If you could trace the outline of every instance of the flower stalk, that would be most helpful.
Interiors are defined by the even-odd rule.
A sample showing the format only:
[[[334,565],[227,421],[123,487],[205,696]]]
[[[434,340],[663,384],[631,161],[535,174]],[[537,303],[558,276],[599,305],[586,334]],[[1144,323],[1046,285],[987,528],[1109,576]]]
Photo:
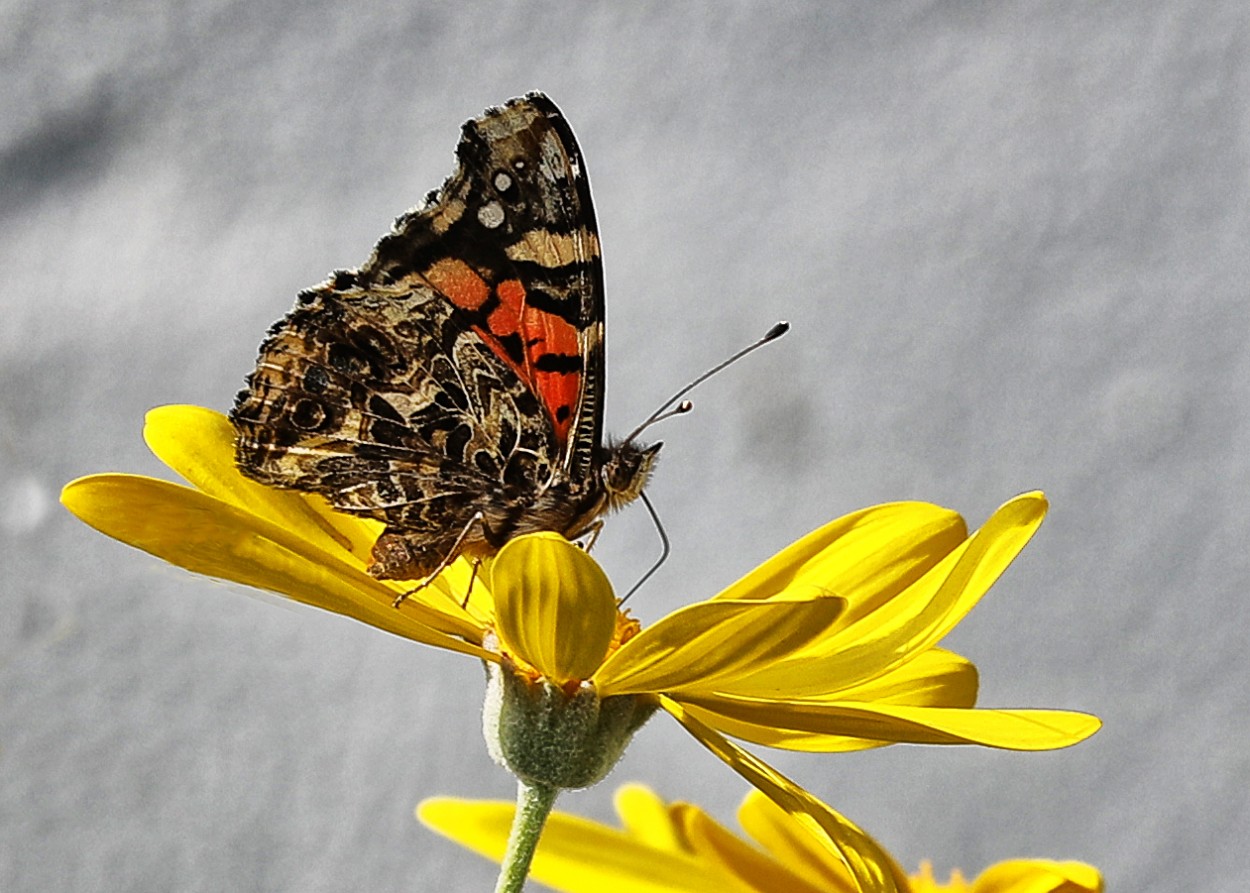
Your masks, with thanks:
[[[523,889],[543,828],[560,790],[553,786],[531,783],[518,779],[517,805],[494,893],[520,893]]]

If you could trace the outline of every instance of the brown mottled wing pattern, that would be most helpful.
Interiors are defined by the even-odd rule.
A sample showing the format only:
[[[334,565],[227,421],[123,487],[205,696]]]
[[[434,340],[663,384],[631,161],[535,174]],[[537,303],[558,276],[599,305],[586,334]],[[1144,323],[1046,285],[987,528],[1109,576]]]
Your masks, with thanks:
[[[580,154],[564,119],[547,98],[534,94],[466,123],[458,150],[459,168],[424,207],[402,216],[359,271],[343,271],[301,295],[295,309],[272,329],[230,416],[238,432],[236,461],[246,474],[269,485],[320,493],[336,508],[385,521],[388,530],[375,550],[373,571],[383,577],[418,578],[436,568],[479,512],[485,521],[461,546],[471,551],[492,551],[518,529],[555,529],[565,532],[597,498],[602,386],[602,279],[594,221]],[[571,498],[553,499],[552,487]]]

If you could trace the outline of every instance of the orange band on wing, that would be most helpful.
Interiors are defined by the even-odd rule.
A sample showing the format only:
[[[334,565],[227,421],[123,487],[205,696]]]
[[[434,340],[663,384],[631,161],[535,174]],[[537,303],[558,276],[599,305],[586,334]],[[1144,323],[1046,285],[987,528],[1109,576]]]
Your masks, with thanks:
[[[579,339],[576,327],[554,314],[526,305],[522,311],[521,324],[531,381],[535,390],[551,416],[559,443],[566,444],[580,395],[584,371],[582,364]],[[505,286],[511,286],[514,281],[501,283],[497,291],[502,294]],[[518,281],[514,287],[522,289]]]
[[[524,287],[518,280],[506,280],[496,285],[496,294],[499,299],[499,304],[489,317],[487,323],[490,332],[500,336],[521,333],[522,317],[526,310],[525,302],[526,294]]]
[[[500,303],[488,320],[490,331],[500,335],[516,333],[521,337],[524,353],[524,368],[519,371],[545,407],[552,421],[559,445],[564,446],[567,441],[582,382],[579,341],[576,328],[557,315],[528,305],[525,287],[520,280],[510,279],[498,283],[494,289]],[[556,356],[575,358],[573,368],[562,368],[559,361],[552,362]]]
[[[425,272],[425,278],[459,307],[470,311],[477,310],[488,299],[490,292],[488,283],[464,262],[454,258],[444,258],[431,265]]]
[[[510,365],[527,384],[545,407],[552,421],[558,443],[563,447],[567,441],[580,394],[583,373],[577,328],[557,315],[528,305],[525,285],[515,278],[498,282],[494,290],[498,303],[477,329],[494,353]],[[459,307],[472,312],[480,310],[488,301],[491,291],[490,284],[460,259],[445,258],[433,264],[425,271],[425,278]],[[503,340],[508,339],[515,343],[518,336],[521,348],[521,361],[508,353]]]

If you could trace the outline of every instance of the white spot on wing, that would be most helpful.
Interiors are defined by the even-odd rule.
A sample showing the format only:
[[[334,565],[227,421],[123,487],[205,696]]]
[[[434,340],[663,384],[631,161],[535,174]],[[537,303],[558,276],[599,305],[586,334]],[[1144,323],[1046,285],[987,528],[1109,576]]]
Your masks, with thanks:
[[[500,172],[495,175],[494,182],[495,188],[501,192],[506,191],[511,188],[513,181],[510,175],[504,172]]]
[[[480,223],[485,227],[489,229],[493,229],[498,227],[504,222],[505,216],[502,206],[497,201],[492,201],[481,207],[478,211],[477,216]]]

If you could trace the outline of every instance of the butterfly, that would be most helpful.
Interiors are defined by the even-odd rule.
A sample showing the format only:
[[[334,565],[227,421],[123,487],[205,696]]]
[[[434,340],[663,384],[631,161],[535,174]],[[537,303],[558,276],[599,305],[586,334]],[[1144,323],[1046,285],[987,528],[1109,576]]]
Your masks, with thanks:
[[[325,282],[300,294],[293,310],[271,328],[230,414],[236,433],[236,464],[245,475],[266,485],[318,494],[340,511],[381,521],[386,526],[373,548],[368,570],[381,579],[426,580],[461,554],[475,559],[496,553],[509,539],[528,532],[555,531],[573,539],[596,532],[604,515],[639,498],[653,470],[660,444],[603,441],[604,291],[598,232],[582,155],[565,117],[545,94],[529,93],[464,124],[457,150],[457,169],[422,205],[400,216],[360,268],[333,272]]]

